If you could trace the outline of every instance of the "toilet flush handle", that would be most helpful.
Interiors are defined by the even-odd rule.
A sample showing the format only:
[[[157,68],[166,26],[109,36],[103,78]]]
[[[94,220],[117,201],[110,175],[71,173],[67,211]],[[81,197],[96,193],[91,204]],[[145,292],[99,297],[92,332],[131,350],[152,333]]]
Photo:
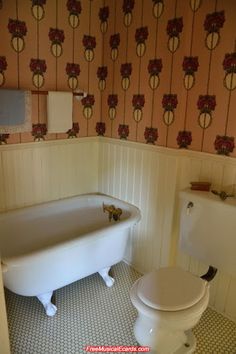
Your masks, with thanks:
[[[186,209],[187,215],[190,215],[191,209],[192,209],[194,205],[193,202],[190,201],[187,205],[187,211]]]

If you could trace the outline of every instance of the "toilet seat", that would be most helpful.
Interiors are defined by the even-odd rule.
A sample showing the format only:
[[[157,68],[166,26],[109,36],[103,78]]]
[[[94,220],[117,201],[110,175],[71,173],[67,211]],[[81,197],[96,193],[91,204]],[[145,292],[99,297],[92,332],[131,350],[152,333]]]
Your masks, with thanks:
[[[138,281],[137,288],[137,295],[144,304],[156,310],[169,311],[177,311],[187,309],[198,303],[205,295],[207,287],[207,282],[204,280],[178,267],[167,267],[165,268],[161,268],[145,275]]]

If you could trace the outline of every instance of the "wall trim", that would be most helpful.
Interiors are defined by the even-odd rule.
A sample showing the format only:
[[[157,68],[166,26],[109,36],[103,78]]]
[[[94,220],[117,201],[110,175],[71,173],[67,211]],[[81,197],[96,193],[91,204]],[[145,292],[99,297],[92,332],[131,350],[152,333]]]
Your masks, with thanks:
[[[178,149],[166,147],[155,145],[153,145],[137,142],[127,140],[123,140],[114,138],[103,137],[99,137],[99,141],[105,143],[109,143],[115,145],[138,149],[156,152],[163,154],[171,155],[181,157],[195,158],[203,160],[209,160],[209,158],[214,161],[217,161],[223,164],[229,164],[236,165],[236,157],[225,156],[197,151],[185,149]]]
[[[61,139],[44,141],[36,142],[19,143],[15,144],[5,144],[0,146],[0,153],[3,151],[16,150],[25,149],[30,148],[28,149],[37,148],[41,148],[53,146],[64,145],[70,145],[84,143],[92,142],[96,142],[100,141],[98,136],[93,136],[95,137],[86,137]]]
[[[61,139],[44,141],[23,143],[11,144],[0,145],[0,154],[2,151],[17,150],[30,148],[42,148],[52,146],[77,144],[91,142],[108,143],[114,145],[127,147],[142,150],[160,153],[174,156],[179,157],[185,157],[199,159],[203,160],[207,160],[211,159],[213,161],[219,162],[222,164],[229,164],[236,165],[236,157],[225,156],[203,152],[185,149],[178,149],[160,146],[156,145],[152,145],[128,140],[124,140],[113,138],[97,136],[91,137],[82,137],[67,139]]]

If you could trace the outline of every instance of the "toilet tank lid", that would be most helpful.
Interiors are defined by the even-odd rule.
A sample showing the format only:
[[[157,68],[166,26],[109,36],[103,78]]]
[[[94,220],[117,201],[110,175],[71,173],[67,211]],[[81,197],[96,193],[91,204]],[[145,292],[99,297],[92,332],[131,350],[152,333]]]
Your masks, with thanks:
[[[148,306],[158,310],[169,311],[176,311],[186,309],[194,305],[200,301],[205,294],[208,283],[200,278],[178,267],[167,267],[165,268],[161,268],[145,275],[139,280],[137,293],[140,299]]]

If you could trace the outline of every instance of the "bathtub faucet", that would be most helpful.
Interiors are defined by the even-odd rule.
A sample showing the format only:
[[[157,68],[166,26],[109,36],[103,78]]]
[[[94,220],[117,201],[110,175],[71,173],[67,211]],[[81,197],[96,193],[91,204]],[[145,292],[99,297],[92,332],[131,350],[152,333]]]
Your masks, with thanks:
[[[122,213],[122,209],[118,208],[117,208],[113,205],[105,205],[103,202],[103,212],[108,212],[109,220],[110,222],[112,219],[112,217],[114,221],[120,220],[120,217]]]

